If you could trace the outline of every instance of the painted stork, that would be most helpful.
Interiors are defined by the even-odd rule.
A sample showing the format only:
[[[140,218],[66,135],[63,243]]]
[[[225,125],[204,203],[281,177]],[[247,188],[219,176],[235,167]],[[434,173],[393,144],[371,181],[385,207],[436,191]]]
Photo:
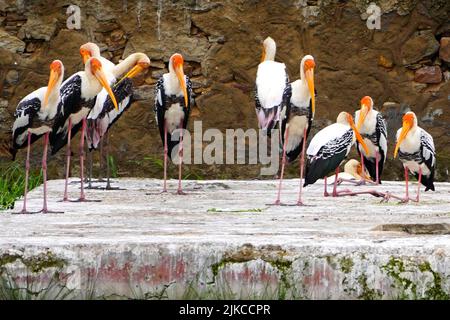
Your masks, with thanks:
[[[109,139],[108,130],[121,116],[130,106],[132,101],[132,83],[131,79],[150,67],[150,59],[143,53],[135,53],[128,56],[127,58],[110,70],[111,75],[107,76],[110,85],[117,100],[118,106],[118,110],[116,110],[105,88],[98,94],[94,105],[87,118],[87,144],[90,151],[97,149],[102,138],[105,136],[107,147],[107,153],[106,157],[107,161],[107,179],[106,190],[114,189],[110,186],[109,157]],[[90,175],[92,171],[92,155],[90,154]],[[120,81],[116,80],[123,74],[126,74]]]
[[[308,160],[306,165],[305,180],[304,186],[315,183],[319,178],[324,178],[325,189],[324,196],[328,196],[326,178],[329,173],[335,170],[336,172],[333,196],[339,195],[336,189],[339,170],[339,166],[349,153],[353,144],[358,140],[361,144],[365,152],[369,153],[367,146],[354,124],[352,116],[346,112],[342,112],[338,115],[336,123],[326,127],[319,131],[312,139],[308,147],[307,152]]]
[[[267,37],[263,43],[263,50],[261,62],[258,66],[256,79],[255,100],[256,112],[260,129],[266,130],[269,137],[272,130],[280,119],[280,112],[284,111],[286,114],[286,109],[289,103],[290,93],[289,77],[288,77],[285,64],[274,61],[276,52],[276,43],[271,37]]]
[[[422,128],[418,126],[416,114],[412,112],[407,112],[403,117],[403,127],[398,130],[396,135],[397,141],[394,152],[394,158],[398,156],[404,167],[406,190],[405,198],[394,197],[400,199],[404,202],[412,201],[419,202],[420,188],[421,184],[425,186],[425,191],[431,190],[435,191],[434,182],[434,176],[436,163],[436,159],[434,143],[432,136]],[[409,197],[408,178],[409,170],[418,180],[418,185],[417,194],[415,199]]]
[[[366,96],[361,99],[361,109],[355,112],[355,121],[357,124],[357,128],[364,140],[370,152],[366,154],[361,146],[357,141],[357,147],[361,157],[361,163],[368,171],[373,180],[375,178],[375,183],[380,184],[382,174],[387,152],[387,136],[386,123],[381,113],[373,109],[374,104],[372,98],[368,96]],[[362,179],[359,183],[364,184],[367,179]]]
[[[52,126],[52,122],[56,114],[58,104],[60,99],[59,90],[64,77],[64,68],[63,63],[59,60],[54,60],[50,65],[50,75],[47,87],[40,88],[29,94],[19,102],[14,115],[15,120],[12,131],[12,153],[14,159],[17,150],[27,146],[25,187],[23,208],[21,213],[28,213],[26,206],[27,202],[28,182],[30,163],[29,159],[30,155],[31,144],[44,135],[44,147],[42,161],[43,183],[44,187],[43,204],[42,213],[50,213],[47,207],[47,155],[49,136]]]
[[[277,197],[275,204],[280,204],[281,187],[284,172],[284,168],[286,161],[291,162],[295,160],[301,152],[301,158],[299,164],[300,174],[299,193],[297,205],[303,205],[302,198],[302,185],[304,165],[304,160],[307,137],[310,131],[315,112],[315,101],[314,72],[315,64],[314,59],[311,55],[307,55],[300,61],[300,78],[290,84],[291,90],[290,104],[286,111],[286,116],[282,112],[281,121],[282,132],[281,137],[283,145],[282,166]]]
[[[345,163],[344,168],[344,172],[340,172],[339,175],[338,180],[338,184],[342,183],[344,181],[360,181],[363,179],[370,179],[370,176],[365,168],[364,172],[361,164],[358,160],[354,159],[350,159]],[[326,178],[329,179],[334,180],[335,176],[333,176]]]
[[[184,62],[182,55],[177,52],[170,57],[169,64],[169,72],[162,75],[156,84],[155,103],[154,107],[156,118],[164,148],[164,179],[163,192],[167,192],[166,179],[167,181],[167,159],[168,155],[172,160],[172,152],[176,145],[178,145],[179,163],[179,171],[178,194],[183,194],[181,183],[181,178],[183,154],[183,130],[186,129],[191,109],[194,103],[194,99],[191,82],[188,77],[184,74],[183,66]],[[180,129],[178,139],[176,135],[172,136],[177,129]]]
[[[96,95],[101,91],[102,87],[106,89],[111,98],[116,109],[118,109],[117,103],[111,88],[103,71],[101,62],[96,58],[89,58],[85,65],[85,70],[76,73],[63,82],[60,91],[60,101],[50,137],[50,142],[53,155],[67,143],[66,181],[63,201],[68,201],[67,192],[71,153],[70,144],[71,139],[78,131],[81,126],[81,133],[79,150],[80,154],[80,163],[81,191],[79,201],[86,201],[83,184],[84,166],[84,142],[86,127],[86,117],[94,105]]]

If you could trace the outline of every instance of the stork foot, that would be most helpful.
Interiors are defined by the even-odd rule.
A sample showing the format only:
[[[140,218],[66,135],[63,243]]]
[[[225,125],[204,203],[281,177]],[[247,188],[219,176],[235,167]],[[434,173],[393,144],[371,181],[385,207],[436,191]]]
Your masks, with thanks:
[[[88,199],[81,197],[83,198],[79,198],[75,200],[68,200],[71,202],[101,202],[101,200],[97,199]]]
[[[43,210],[39,211],[39,213],[48,214],[62,214],[65,212],[61,211],[54,211],[46,209],[41,209]]]
[[[187,193],[183,192],[182,189],[178,189],[176,193],[178,195],[187,195]]]
[[[26,210],[22,210],[19,212],[14,212],[11,214],[34,214],[39,213],[39,211],[35,212],[30,211]]]

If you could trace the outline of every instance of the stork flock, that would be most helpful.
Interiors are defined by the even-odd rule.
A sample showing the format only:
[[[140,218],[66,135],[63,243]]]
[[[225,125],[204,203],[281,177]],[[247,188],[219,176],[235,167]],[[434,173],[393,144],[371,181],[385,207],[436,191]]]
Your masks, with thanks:
[[[374,190],[353,192],[347,189],[337,192],[337,184],[346,180],[361,185],[368,183],[381,185],[381,177],[387,154],[387,134],[386,123],[381,113],[375,110],[373,99],[368,96],[363,97],[360,102],[361,108],[355,112],[355,121],[350,113],[340,112],[335,123],[322,129],[311,139],[308,148],[306,148],[307,139],[314,119],[316,103],[315,99],[314,70],[316,65],[313,56],[309,55],[304,56],[300,63],[300,79],[290,83],[285,64],[275,61],[276,42],[268,36],[263,43],[262,58],[257,70],[255,96],[256,112],[260,129],[265,130],[270,137],[272,130],[278,128],[282,152],[282,159],[278,190],[275,205],[281,205],[280,199],[284,169],[287,162],[292,162],[300,155],[299,168],[300,179],[297,205],[303,205],[302,188],[314,183],[319,179],[324,178],[324,196],[329,196],[327,189],[327,175],[335,170],[334,187],[331,196],[354,196],[360,194],[370,194],[385,199],[396,198],[404,202],[414,201],[419,203],[420,183],[426,187],[425,191],[434,189],[433,181],[436,163],[435,149],[433,139],[426,131],[418,126],[416,114],[408,111],[403,117],[403,126],[398,130],[394,158],[398,156],[403,164],[406,184],[406,197],[396,196],[388,192],[384,193]],[[359,181],[339,178],[339,167],[349,154],[355,142],[361,158],[361,169],[358,173]],[[409,171],[415,175],[419,184],[416,197],[409,197],[408,178]]]
[[[311,139],[306,149],[307,140],[314,120],[316,95],[314,79],[315,59],[308,54],[300,61],[300,79],[290,83],[285,64],[275,61],[276,43],[270,36],[263,43],[262,59],[257,70],[255,96],[256,112],[259,126],[270,137],[273,129],[278,128],[282,158],[277,196],[275,204],[280,205],[283,176],[286,163],[295,161],[300,155],[299,168],[300,179],[297,205],[303,205],[302,188],[324,177],[325,185],[324,195],[329,196],[326,179],[328,174],[335,171],[334,186],[332,196],[354,195],[367,193],[387,199],[396,198],[404,202],[419,201],[420,183],[426,186],[425,191],[434,189],[433,181],[436,162],[433,139],[426,131],[417,125],[417,118],[413,112],[406,113],[403,118],[403,127],[398,130],[394,158],[398,155],[405,169],[406,197],[401,197],[374,190],[355,192],[349,190],[337,191],[337,185],[341,182],[347,180],[360,185],[368,183],[380,184],[387,153],[387,138],[386,125],[381,113],[375,110],[372,98],[366,96],[361,99],[361,109],[355,112],[355,122],[348,112],[340,112],[335,123],[322,129]],[[93,43],[86,43],[79,48],[85,70],[76,73],[64,80],[64,65],[59,59],[50,63],[50,74],[47,86],[35,90],[20,101],[16,109],[13,127],[11,152],[14,158],[19,149],[26,148],[26,181],[22,213],[34,213],[27,210],[27,194],[31,144],[44,136],[42,163],[44,192],[42,213],[50,213],[47,204],[47,156],[49,144],[52,156],[66,145],[65,189],[62,201],[97,201],[87,199],[84,190],[84,173],[85,139],[89,150],[90,170],[92,174],[92,151],[102,147],[102,140],[108,140],[109,129],[131,105],[133,90],[132,79],[150,67],[150,59],[145,53],[133,53],[116,65],[101,55],[99,47]],[[175,53],[169,59],[168,72],[162,75],[156,85],[154,110],[164,150],[164,180],[162,192],[167,192],[167,161],[177,150],[179,157],[178,194],[184,194],[181,183],[183,151],[183,130],[176,129],[186,129],[190,113],[195,101],[191,82],[183,70],[184,61],[181,54]],[[71,139],[81,130],[79,147],[80,169],[80,197],[76,200],[68,200],[68,183],[71,159]],[[346,166],[361,178],[357,181],[339,177],[339,166],[348,155],[356,141],[361,163],[353,160]],[[408,172],[415,174],[419,182],[416,198],[409,197],[408,184]],[[106,189],[110,189],[109,168]]]

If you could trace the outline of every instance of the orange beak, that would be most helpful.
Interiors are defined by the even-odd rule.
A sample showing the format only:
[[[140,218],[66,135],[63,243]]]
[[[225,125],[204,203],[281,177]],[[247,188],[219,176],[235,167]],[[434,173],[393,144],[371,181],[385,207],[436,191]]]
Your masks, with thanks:
[[[261,62],[265,61],[266,55],[266,51],[264,46],[263,45],[262,57],[261,58]]]
[[[94,71],[94,75],[105,89],[108,93],[113,103],[116,110],[119,111],[118,105],[114,94],[103,71],[101,67]]]
[[[362,126],[369,111],[369,106],[365,105],[367,104],[362,104],[361,106],[358,123],[357,125],[357,129],[360,130],[361,126]]]
[[[50,74],[49,80],[44,98],[43,107],[46,107],[48,104],[49,97],[57,82],[60,76],[60,74],[57,70],[51,69]]]
[[[306,60],[305,63],[305,76],[310,94],[311,98],[312,113],[313,117],[315,113],[315,93],[314,76],[314,72],[315,64],[314,60]]]
[[[136,76],[145,70],[150,66],[148,63],[138,63],[116,83],[116,85],[122,81],[126,78],[130,78],[130,79]]]
[[[395,147],[394,154],[394,159],[397,157],[398,151],[401,144],[406,137],[411,128],[411,126],[409,122],[405,121],[403,121],[402,131],[401,131],[397,142]]]
[[[81,49],[80,51],[81,57],[82,55],[83,64],[87,64],[86,63],[91,56],[90,52],[87,50]]]
[[[189,106],[188,105],[188,99],[186,83],[183,67],[183,64],[180,64],[175,67],[175,72],[180,84],[181,88],[182,88],[185,102],[185,107]]]
[[[362,137],[355,126],[354,121],[353,123],[353,118],[349,113],[348,117],[348,121],[351,128],[354,131],[356,138],[362,146],[366,154],[370,153],[369,152],[369,150],[367,146]]]

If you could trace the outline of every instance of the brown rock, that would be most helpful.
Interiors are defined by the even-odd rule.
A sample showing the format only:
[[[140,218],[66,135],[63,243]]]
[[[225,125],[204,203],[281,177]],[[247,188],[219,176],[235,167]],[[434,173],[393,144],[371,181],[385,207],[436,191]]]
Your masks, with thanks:
[[[13,53],[19,52],[22,53],[25,49],[25,43],[16,37],[12,36],[7,32],[0,29],[0,48],[6,49]]]
[[[6,75],[5,80],[7,84],[12,85],[17,84],[19,79],[19,74],[17,70],[9,70]]]
[[[55,18],[46,19],[42,19],[39,17],[33,16],[28,19],[26,23],[22,26],[18,33],[18,37],[22,39],[32,39],[49,41],[54,34],[56,29],[56,25],[57,19]]]
[[[440,41],[440,46],[439,55],[440,59],[441,59],[447,62],[450,62],[450,37],[442,37]]]
[[[416,70],[415,74],[414,81],[421,83],[440,83],[442,80],[442,74],[441,69],[437,66],[426,66]]]
[[[120,30],[116,30],[111,33],[111,40],[114,42],[120,41],[123,37],[124,36],[124,32],[123,31],[119,29]]]
[[[417,62],[428,56],[435,54],[439,49],[439,44],[431,30],[424,30],[417,33],[405,42],[401,49],[402,56],[404,65],[412,64]]]
[[[381,67],[387,68],[389,69],[393,67],[393,62],[392,60],[388,58],[383,55],[380,55],[378,61],[378,65],[383,66]]]

